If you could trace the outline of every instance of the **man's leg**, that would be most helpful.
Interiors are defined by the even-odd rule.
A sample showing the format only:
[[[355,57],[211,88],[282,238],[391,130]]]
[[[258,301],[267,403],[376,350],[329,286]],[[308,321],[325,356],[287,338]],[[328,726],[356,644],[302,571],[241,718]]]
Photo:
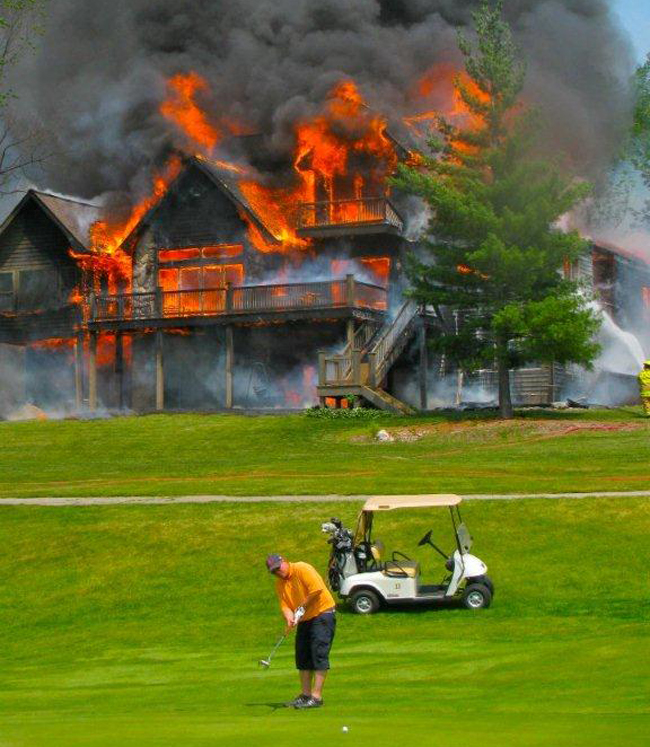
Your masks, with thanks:
[[[646,416],[650,416],[650,397],[643,397],[642,400],[643,405],[644,413]]]
[[[336,622],[334,614],[330,613],[324,613],[312,621],[310,632],[311,657],[314,665],[313,680],[311,687],[311,700],[299,707],[317,707],[322,705],[322,689],[330,666],[329,655],[335,632]]]
[[[322,700],[322,690],[327,674],[327,670],[319,670],[314,672],[314,680],[313,685],[311,691],[311,695],[318,700]]]
[[[294,707],[302,702],[307,701],[311,697],[312,687],[313,664],[311,650],[311,621],[299,623],[296,631],[295,646],[295,655],[296,667],[299,673],[299,677],[301,689],[301,694],[293,701]]]
[[[299,675],[301,687],[301,694],[309,696],[312,695],[312,678],[313,672],[309,670],[299,670]]]

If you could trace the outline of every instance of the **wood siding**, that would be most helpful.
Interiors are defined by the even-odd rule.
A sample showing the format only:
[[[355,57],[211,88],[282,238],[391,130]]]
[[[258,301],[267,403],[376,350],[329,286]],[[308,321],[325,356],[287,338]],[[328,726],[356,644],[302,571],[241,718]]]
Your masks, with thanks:
[[[28,202],[18,214],[0,237],[0,271],[31,269],[43,269],[74,266],[67,254],[69,243],[65,235],[53,221],[33,202]]]
[[[189,168],[172,188],[156,213],[155,224],[156,243],[159,248],[198,247],[220,244],[241,243],[246,234],[246,224],[239,215],[237,209],[230,199],[220,191],[218,187],[196,168]]]

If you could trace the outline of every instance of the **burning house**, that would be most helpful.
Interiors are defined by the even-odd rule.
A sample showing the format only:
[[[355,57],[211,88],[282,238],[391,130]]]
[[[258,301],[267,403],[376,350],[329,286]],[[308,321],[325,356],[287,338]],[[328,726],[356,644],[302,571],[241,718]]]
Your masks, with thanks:
[[[105,4],[67,0],[52,9],[53,19],[36,51],[12,70],[22,94],[15,103],[19,119],[49,122],[48,137],[65,158],[44,165],[48,186],[89,199],[77,200],[31,190],[0,227],[0,415],[25,402],[62,413],[80,409],[299,408],[320,402],[337,405],[353,394],[375,406],[401,412],[435,405],[438,383],[453,379],[451,402],[472,398],[462,377],[427,352],[426,338],[437,333],[431,317],[405,298],[405,261],[430,217],[422,206],[390,190],[388,179],[399,163],[413,162],[412,142],[422,145],[437,114],[465,116],[452,84],[459,67],[455,30],[470,23],[474,2],[366,3],[358,7],[338,2],[270,3],[252,0],[217,7],[212,3],[127,3],[116,14]],[[547,134],[551,147],[570,151],[587,170],[607,160],[625,123],[627,66],[625,46],[605,8],[584,10],[571,3],[530,2],[507,10],[516,35],[531,60],[529,99],[560,113]],[[556,400],[565,374],[552,366],[514,373],[515,401],[528,404]],[[611,272],[603,261],[585,262],[604,299]],[[87,29],[101,27],[105,54],[87,60]],[[585,48],[611,49],[586,70],[581,50]],[[566,27],[585,38],[582,46],[567,42],[557,31]],[[481,372],[484,398],[490,397],[492,372]],[[373,108],[360,95],[361,88],[372,100]],[[622,61],[613,75],[611,59]]]
[[[133,410],[307,407],[317,402],[338,406],[353,394],[374,406],[402,413],[430,406],[429,391],[453,375],[456,403],[468,398],[463,387],[481,387],[483,399],[493,397],[494,373],[487,370],[466,381],[439,361],[428,361],[426,335],[436,333],[432,317],[405,298],[405,256],[419,247],[409,238],[400,196],[391,194],[387,180],[397,164],[416,157],[390,135],[385,120],[368,109],[351,81],[334,88],[323,114],[298,125],[292,162],[279,162],[260,135],[240,134],[229,137],[227,161],[213,155],[217,135],[192,98],[200,81],[190,75],[170,81],[173,94],[160,110],[185,132],[197,151],[191,154],[172,153],[154,179],[150,194],[119,221],[98,206],[30,190],[0,228],[0,344],[22,383],[3,398],[8,401],[28,401],[46,409],[112,408]],[[588,279],[597,290],[605,310],[623,314],[630,297],[617,298],[615,276],[623,272],[647,278],[646,266],[605,248],[594,248],[590,257],[565,271]],[[556,400],[572,379],[569,372],[553,365],[522,369],[513,373],[513,399],[520,404],[543,404]],[[636,296],[647,304],[650,280],[644,279]]]
[[[345,82],[333,91],[326,114],[301,126],[290,174],[273,164],[259,136],[235,136],[230,148],[246,156],[245,166],[199,155],[171,156],[148,198],[124,221],[116,224],[99,215],[97,207],[30,192],[5,222],[0,235],[0,280],[5,291],[0,343],[53,347],[53,326],[45,326],[45,317],[66,318],[67,327],[56,327],[56,345],[74,360],[74,381],[62,387],[93,410],[99,406],[145,410],[169,408],[300,407],[357,394],[379,407],[406,412],[410,407],[387,394],[386,383],[394,363],[427,319],[414,304],[402,302],[404,254],[412,249],[402,215],[390,196],[386,180],[398,161],[412,156],[387,133],[385,122],[366,108],[353,85]],[[47,278],[41,269],[40,284],[25,295],[26,280],[15,280],[8,270],[23,276],[37,255],[50,263]],[[189,122],[173,107],[169,115],[181,120],[196,141],[206,134],[196,113]],[[32,255],[17,255],[17,231],[30,234]],[[70,228],[74,222],[85,227],[85,235]],[[33,395],[36,404],[49,404],[48,399]],[[27,263],[18,271],[12,270],[18,260]],[[36,211],[43,231],[35,231]],[[40,377],[51,379],[44,366]]]

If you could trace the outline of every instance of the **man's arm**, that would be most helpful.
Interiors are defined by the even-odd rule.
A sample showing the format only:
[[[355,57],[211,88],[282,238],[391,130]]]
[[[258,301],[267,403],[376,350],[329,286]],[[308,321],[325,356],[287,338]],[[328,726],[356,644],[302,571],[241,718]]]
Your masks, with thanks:
[[[294,611],[284,604],[282,602],[280,606],[281,608],[281,612],[288,628],[293,627],[294,623]]]
[[[301,601],[301,606],[307,610],[312,603],[317,601],[323,590],[323,581],[314,568],[304,568],[302,574],[302,579],[306,594],[305,598]]]

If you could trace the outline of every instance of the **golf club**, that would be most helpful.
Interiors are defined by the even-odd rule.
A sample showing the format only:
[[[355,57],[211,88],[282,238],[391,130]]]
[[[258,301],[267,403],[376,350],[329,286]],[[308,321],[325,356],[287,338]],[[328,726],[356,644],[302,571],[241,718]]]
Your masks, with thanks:
[[[263,659],[259,661],[259,665],[266,669],[270,666],[271,659],[290,631],[288,627],[279,640],[278,640],[267,659]],[[305,608],[301,606],[296,609],[294,616],[294,627],[301,620],[305,613]]]
[[[266,669],[270,667],[271,660],[277,650],[287,636],[288,631],[285,631],[281,637],[277,642],[271,652],[267,659],[263,659],[259,661],[259,665]]]

